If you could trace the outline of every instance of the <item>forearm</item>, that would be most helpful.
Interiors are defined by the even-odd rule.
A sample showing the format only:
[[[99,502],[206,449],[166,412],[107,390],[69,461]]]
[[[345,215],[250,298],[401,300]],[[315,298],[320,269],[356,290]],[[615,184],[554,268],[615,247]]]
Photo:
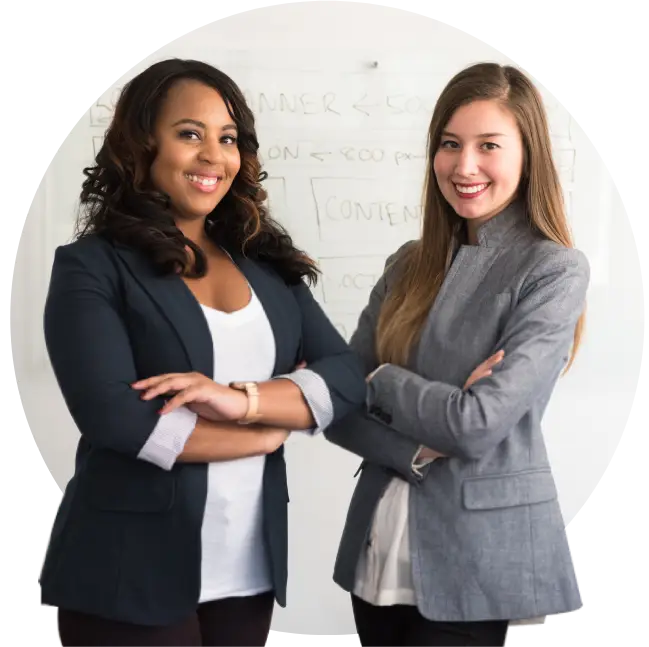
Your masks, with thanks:
[[[325,437],[331,442],[359,456],[368,462],[392,469],[413,484],[417,484],[426,475],[427,469],[424,465],[419,471],[412,468],[419,458],[420,444],[375,420],[370,419],[362,412],[354,412],[338,422],[331,425],[324,433]]]
[[[246,457],[264,455],[272,451],[276,448],[271,441],[273,433],[279,431],[268,426],[256,425],[247,427],[233,423],[209,421],[199,417],[196,422],[196,426],[188,438],[182,451],[178,456],[176,460],[180,462],[205,463],[232,460]]]
[[[281,378],[259,383],[259,424],[294,430],[310,429],[316,425],[316,421],[301,389],[291,380]]]

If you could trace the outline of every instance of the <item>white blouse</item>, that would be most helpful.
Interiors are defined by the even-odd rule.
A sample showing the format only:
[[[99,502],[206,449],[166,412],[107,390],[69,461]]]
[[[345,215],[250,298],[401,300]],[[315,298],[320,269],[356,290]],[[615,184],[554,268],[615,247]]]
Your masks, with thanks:
[[[368,603],[378,606],[386,606],[398,604],[416,605],[410,562],[408,527],[408,505],[409,483],[401,478],[393,478],[388,485],[376,509],[366,549],[361,554],[357,568],[354,594]]]
[[[263,518],[262,500],[263,476],[266,457],[262,455],[210,463],[208,467],[208,488],[202,532],[201,591],[199,603],[227,597],[255,595],[273,588],[264,547],[262,522]],[[275,361],[275,346],[272,330],[261,304],[253,293],[250,303],[238,312],[226,313],[202,305],[214,345],[214,381],[220,384],[227,384],[232,381],[266,381],[271,377]]]
[[[202,553],[200,602],[231,597],[254,595],[272,589],[272,584],[262,531],[263,516],[262,497],[265,456],[255,456],[209,463],[207,496],[201,534]],[[258,297],[250,287],[251,299],[243,309],[228,313],[201,305],[211,334],[214,352],[214,382],[227,384],[233,381],[265,381],[271,379],[275,363],[275,341],[269,321]],[[139,458],[153,463],[167,470],[171,469],[196,424],[197,415],[185,407],[180,407],[161,418],[139,454]],[[314,433],[326,427],[333,419],[333,408],[328,388],[320,376],[306,368],[281,377],[292,380],[302,391],[316,422]]]

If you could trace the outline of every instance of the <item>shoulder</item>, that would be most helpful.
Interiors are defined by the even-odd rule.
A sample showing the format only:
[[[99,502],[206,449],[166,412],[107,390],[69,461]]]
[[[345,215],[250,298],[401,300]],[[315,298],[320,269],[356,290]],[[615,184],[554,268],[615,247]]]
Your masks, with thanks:
[[[101,263],[114,254],[114,248],[110,242],[104,238],[95,234],[90,234],[67,244],[59,246],[56,250],[56,257],[66,259],[76,259],[92,266]]]
[[[410,240],[402,245],[386,259],[384,270],[384,280],[392,279],[397,271],[403,266],[403,263],[407,262],[411,255],[416,249],[420,241],[416,240]]]
[[[104,238],[95,234],[90,234],[67,244],[57,247],[52,270],[52,281],[59,279],[63,282],[71,281],[74,275],[75,282],[86,283],[93,281],[99,281],[103,283],[115,283],[118,278],[117,265],[115,259],[116,251],[111,242]]]
[[[582,251],[575,248],[568,248],[552,241],[543,241],[530,250],[530,256],[526,272],[522,281],[520,297],[535,295],[534,299],[546,300],[552,298],[574,299],[577,304],[581,303],[586,295],[590,280],[590,267],[587,257]]]
[[[589,279],[590,271],[590,267],[589,262],[585,254],[580,250],[576,248],[569,248],[550,240],[535,241],[530,248],[528,260],[531,276],[551,272],[562,271],[582,275]]]
[[[545,275],[560,273],[581,278],[588,282],[590,275],[590,269],[589,262],[586,256],[580,249],[570,248],[531,232],[526,232],[525,236],[521,237],[506,250],[507,263],[514,269],[514,273],[527,282]]]
[[[416,240],[410,240],[402,245],[393,253],[387,258],[386,263],[386,269],[388,269],[396,264],[401,261],[407,258],[416,248],[420,241]]]

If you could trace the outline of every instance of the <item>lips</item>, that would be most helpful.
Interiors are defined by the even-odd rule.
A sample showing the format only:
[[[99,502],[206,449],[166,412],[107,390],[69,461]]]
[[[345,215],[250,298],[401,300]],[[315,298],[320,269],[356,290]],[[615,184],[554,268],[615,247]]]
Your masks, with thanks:
[[[217,176],[212,176],[189,174],[185,174],[185,177],[192,182],[200,184],[204,186],[213,186],[217,184],[220,178]]]
[[[467,185],[468,184],[459,184],[453,183],[456,194],[463,199],[474,199],[480,196],[487,190],[491,183],[489,181],[484,183],[479,183]]]
[[[222,179],[221,177],[192,174],[185,174],[185,176],[193,187],[205,193],[210,193],[216,190]]]

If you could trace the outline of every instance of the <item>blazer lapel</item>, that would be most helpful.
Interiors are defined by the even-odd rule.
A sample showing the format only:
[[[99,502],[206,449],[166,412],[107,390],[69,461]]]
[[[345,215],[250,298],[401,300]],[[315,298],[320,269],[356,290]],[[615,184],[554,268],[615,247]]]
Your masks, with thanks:
[[[159,276],[143,255],[136,250],[119,243],[114,244],[118,257],[122,260],[134,278],[142,287],[159,307],[161,312],[167,319],[175,330],[181,343],[185,350],[191,370],[201,373],[211,378],[214,374],[212,340],[206,320],[200,305],[190,290],[178,275]]]

